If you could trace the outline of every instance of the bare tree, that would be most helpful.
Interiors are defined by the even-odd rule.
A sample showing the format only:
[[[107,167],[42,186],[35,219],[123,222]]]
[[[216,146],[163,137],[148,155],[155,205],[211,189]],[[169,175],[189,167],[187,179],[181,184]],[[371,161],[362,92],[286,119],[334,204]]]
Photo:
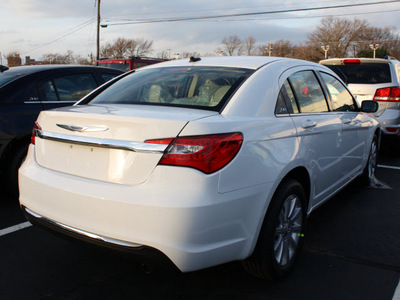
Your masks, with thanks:
[[[256,39],[251,36],[248,36],[244,41],[243,46],[245,54],[249,56],[254,55],[255,51],[255,49]]]
[[[222,44],[223,44],[227,54],[230,56],[232,56],[236,53],[238,55],[240,55],[240,53],[242,42],[240,39],[237,35],[231,35],[233,36],[226,37],[222,40]]]
[[[44,54],[41,59],[43,63],[48,64],[72,64],[77,63],[77,60],[73,53],[73,51],[69,50],[68,50],[66,54],[52,53]]]
[[[291,42],[287,40],[279,40],[271,44],[263,44],[259,46],[258,47],[258,55],[263,56],[267,56],[269,55],[269,51],[270,45],[272,50],[271,52],[273,56],[284,57],[291,57],[291,58],[295,56],[294,50],[295,46],[293,46]]]
[[[143,39],[143,38],[137,40],[138,42],[136,50],[136,56],[141,56],[148,55],[152,50],[153,41]]]
[[[328,17],[321,20],[320,25],[312,32],[308,36],[307,46],[313,48],[314,56],[312,60],[319,60],[325,56],[320,46],[329,46],[328,54],[332,57],[343,57],[354,56],[361,51],[370,51],[369,47],[371,43],[380,45],[382,50],[386,49],[389,54],[395,56],[400,54],[399,48],[400,44],[399,34],[395,33],[397,28],[391,27],[380,28],[372,26],[365,20],[356,19],[352,20],[335,17]],[[380,53],[386,53],[385,50]],[[317,55],[314,53],[320,53]]]
[[[357,50],[366,52],[369,51],[372,55],[372,51],[370,48],[370,44],[378,44],[379,48],[377,52],[377,57],[383,57],[387,55],[395,56],[400,58],[400,35],[396,33],[397,29],[394,27],[386,27],[382,28],[374,27],[367,27],[364,31],[360,33],[358,46]]]
[[[321,48],[316,48],[309,45],[300,43],[300,44],[293,47],[293,58],[301,59],[310,61],[317,62],[323,58],[323,53],[321,58]]]
[[[142,39],[144,38],[138,39],[127,39],[119,37],[112,43],[108,43],[101,48],[101,56],[111,58],[125,58],[131,56],[142,56],[146,55],[152,51],[153,41]]]
[[[312,32],[308,36],[308,40],[307,44],[315,49],[319,49],[320,53],[319,59],[321,59],[325,56],[320,46],[325,46],[329,45],[329,55],[333,57],[346,57],[353,46],[353,42],[358,40],[360,33],[364,31],[369,26],[367,20],[354,19],[353,21],[336,17],[327,17],[322,19],[320,25]]]
[[[169,53],[168,51],[164,50],[160,52],[158,53],[157,53],[156,57],[159,58],[164,59],[168,59],[170,54]]]

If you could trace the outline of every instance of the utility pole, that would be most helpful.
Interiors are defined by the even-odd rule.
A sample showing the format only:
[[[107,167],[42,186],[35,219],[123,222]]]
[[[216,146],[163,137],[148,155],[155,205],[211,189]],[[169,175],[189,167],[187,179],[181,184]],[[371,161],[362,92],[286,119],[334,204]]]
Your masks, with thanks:
[[[97,41],[96,56],[96,60],[97,62],[100,58],[100,4],[101,0],[96,0],[98,1],[97,14]]]
[[[269,47],[266,49],[268,52],[268,56],[271,56],[272,50],[273,50],[272,45],[273,44],[269,43]]]

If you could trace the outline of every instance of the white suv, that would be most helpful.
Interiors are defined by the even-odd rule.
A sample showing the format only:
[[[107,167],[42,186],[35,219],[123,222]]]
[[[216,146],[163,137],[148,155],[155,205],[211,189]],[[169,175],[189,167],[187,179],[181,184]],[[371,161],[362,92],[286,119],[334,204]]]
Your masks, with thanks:
[[[341,77],[355,97],[360,107],[362,101],[367,100],[374,100],[379,102],[379,109],[375,114],[376,119],[380,122],[382,128],[382,132],[387,135],[400,137],[400,62],[395,59],[350,58],[334,58],[320,61],[321,64],[325,65],[331,69]]]

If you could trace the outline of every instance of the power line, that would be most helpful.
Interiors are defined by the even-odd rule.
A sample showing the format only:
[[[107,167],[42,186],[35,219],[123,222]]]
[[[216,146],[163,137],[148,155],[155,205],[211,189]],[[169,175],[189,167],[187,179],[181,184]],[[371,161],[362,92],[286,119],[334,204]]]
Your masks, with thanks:
[[[176,14],[177,13],[184,13],[193,12],[194,10],[192,9],[190,10],[184,10],[164,11],[148,13],[137,13],[125,15],[107,17],[107,16],[103,17],[103,19],[119,19],[119,21],[132,21],[136,20],[137,22],[137,19],[127,18],[129,16],[134,16],[141,15],[139,16],[148,15],[148,16],[155,15],[164,15],[168,13]],[[280,3],[278,4],[262,5],[254,6],[238,7],[229,9],[232,11],[235,10],[240,10],[253,8],[280,7],[283,5]],[[218,9],[202,9],[200,10],[196,9],[195,11],[196,13],[201,12],[209,12],[214,11],[212,12],[221,11],[226,11],[226,8],[220,8]],[[323,1],[319,0],[321,1],[316,1],[302,2],[303,5],[310,4],[314,4],[316,3],[321,4],[321,2],[338,2],[336,1],[329,0]],[[349,1],[341,1],[344,2],[352,2],[351,0]]]
[[[400,11],[400,9],[393,9],[391,10],[382,10],[370,12],[366,12],[360,13],[362,12],[352,13],[330,14],[323,15],[305,16],[291,16],[285,17],[287,16],[266,19],[268,18],[249,18],[243,19],[221,20],[212,20],[215,22],[236,22],[251,21],[268,20],[272,21],[279,20],[303,19],[311,19],[316,18],[333,17],[348,16],[357,15],[355,16],[371,14],[384,13],[389,13],[396,12]],[[197,22],[202,22],[205,20],[196,20],[192,22],[194,22],[199,21]]]
[[[201,20],[219,19],[233,17],[253,16],[260,15],[276,14],[287,13],[300,12],[321,10],[328,9],[333,9],[344,8],[365,6],[386,4],[400,2],[400,0],[393,0],[391,1],[384,1],[364,3],[352,4],[348,4],[328,6],[305,8],[290,9],[273,11],[255,12],[241,13],[218,15],[210,16],[188,17],[176,18],[154,19],[145,19],[133,21],[117,23],[102,24],[102,27],[119,25],[140,24],[156,23],[175,22]]]
[[[53,40],[41,45],[25,51],[21,52],[21,54],[23,54],[39,49],[57,41],[58,41],[80,30],[96,21],[96,19],[91,19],[77,26],[71,31]]]

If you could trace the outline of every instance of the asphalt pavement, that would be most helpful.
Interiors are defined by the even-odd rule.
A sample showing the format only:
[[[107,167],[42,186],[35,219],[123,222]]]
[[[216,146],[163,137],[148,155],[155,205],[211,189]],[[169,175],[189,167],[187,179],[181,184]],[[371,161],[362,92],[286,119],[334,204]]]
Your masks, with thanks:
[[[0,299],[325,299],[367,299],[388,300],[393,299],[399,282],[400,273],[400,141],[384,141],[376,177],[381,184],[368,188],[359,181],[355,181],[329,201],[312,213],[308,220],[308,227],[305,237],[305,248],[292,275],[281,282],[270,283],[251,277],[242,268],[239,261],[195,272],[182,274],[168,263],[153,261],[123,253],[74,242],[59,237],[42,229],[31,226],[21,229],[13,226],[20,224],[29,225],[21,214],[17,200],[2,194],[0,204]]]

